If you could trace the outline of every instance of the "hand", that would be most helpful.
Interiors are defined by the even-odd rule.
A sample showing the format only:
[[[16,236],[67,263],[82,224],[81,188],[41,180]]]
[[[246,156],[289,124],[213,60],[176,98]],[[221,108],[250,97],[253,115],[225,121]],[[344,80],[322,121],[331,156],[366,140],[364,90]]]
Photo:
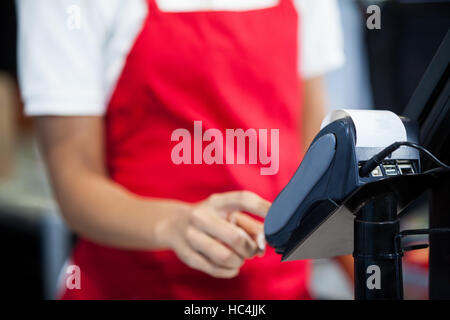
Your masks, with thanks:
[[[255,230],[262,230],[262,223],[239,212],[244,211],[264,218],[270,206],[270,202],[249,191],[236,191],[212,195],[204,201],[189,207],[185,214],[174,215],[168,224],[165,232],[168,237],[168,245],[184,263],[193,268],[204,272],[214,277],[221,278],[231,278],[237,275],[245,259],[250,258],[264,250],[257,242]]]

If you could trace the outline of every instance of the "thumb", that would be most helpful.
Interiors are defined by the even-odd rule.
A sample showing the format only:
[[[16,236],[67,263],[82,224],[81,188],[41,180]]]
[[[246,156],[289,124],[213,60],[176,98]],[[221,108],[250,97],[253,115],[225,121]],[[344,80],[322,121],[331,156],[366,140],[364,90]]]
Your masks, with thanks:
[[[236,211],[244,211],[256,215],[260,217],[265,218],[270,207],[271,203],[252,192],[248,191],[232,191],[219,194],[216,194],[210,197],[211,204],[218,210],[224,210],[229,212]]]

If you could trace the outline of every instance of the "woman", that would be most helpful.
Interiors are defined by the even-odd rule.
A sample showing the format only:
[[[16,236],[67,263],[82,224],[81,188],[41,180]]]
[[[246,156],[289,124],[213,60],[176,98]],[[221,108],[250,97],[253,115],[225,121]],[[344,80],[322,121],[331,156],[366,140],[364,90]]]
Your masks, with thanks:
[[[273,199],[293,174],[301,159],[301,133],[306,146],[314,135],[324,114],[322,74],[342,63],[336,7],[332,0],[322,1],[259,0],[249,1],[102,0],[88,1],[19,0],[19,54],[21,88],[27,114],[36,117],[38,132],[58,202],[67,224],[81,237],[70,261],[81,269],[81,289],[63,289],[62,298],[70,299],[309,299],[308,286],[310,267],[307,261],[282,264],[271,247],[261,256],[262,245],[257,238],[262,230],[262,221]],[[199,142],[212,141],[221,134],[242,128],[247,150],[222,145],[209,155],[218,160],[212,163],[196,158],[179,164],[172,156],[175,145],[183,139],[175,132],[193,133],[194,154]],[[279,132],[278,139],[259,140],[257,162],[249,156],[252,132]],[[278,163],[278,169],[268,174],[261,174],[269,156]],[[197,135],[193,127],[198,123],[211,134]],[[179,156],[191,159],[189,146]],[[269,150],[280,150],[276,160]]]

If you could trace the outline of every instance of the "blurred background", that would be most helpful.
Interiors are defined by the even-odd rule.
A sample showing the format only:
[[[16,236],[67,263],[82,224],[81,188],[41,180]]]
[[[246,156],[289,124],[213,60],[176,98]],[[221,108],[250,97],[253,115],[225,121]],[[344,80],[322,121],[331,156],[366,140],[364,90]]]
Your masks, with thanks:
[[[37,146],[32,119],[24,117],[17,82],[16,47],[16,17],[14,0],[2,0],[0,6],[0,205],[0,272],[2,287],[1,295],[25,298],[50,299],[55,297],[59,274],[75,240],[61,219],[51,191]],[[377,1],[339,0],[343,27],[346,62],[345,66],[327,75],[327,83],[329,108],[360,108],[387,109],[401,114],[416,86],[444,36],[450,27],[450,0],[393,0]],[[319,299],[353,299],[353,287],[332,260],[316,260],[314,264],[313,295]],[[404,273],[405,295],[406,299],[426,299],[428,280],[428,250],[417,250],[404,257]],[[420,228],[428,225],[426,196],[410,207],[410,212],[404,222],[408,228]],[[381,30],[367,30],[366,25],[366,7],[374,3],[381,7]]]

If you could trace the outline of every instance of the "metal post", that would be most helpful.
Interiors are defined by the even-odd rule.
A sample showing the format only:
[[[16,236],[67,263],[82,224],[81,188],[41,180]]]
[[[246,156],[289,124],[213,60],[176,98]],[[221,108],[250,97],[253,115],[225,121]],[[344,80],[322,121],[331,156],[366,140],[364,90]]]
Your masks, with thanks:
[[[399,244],[396,240],[396,236],[399,232],[400,221],[397,216],[397,203],[394,194],[388,194],[373,200],[366,205],[357,213],[354,225],[354,254],[353,252],[355,267],[355,300],[398,300],[403,299],[402,262],[402,253]]]
[[[430,234],[429,281],[429,298],[433,300],[450,299],[450,233]],[[450,228],[450,203],[449,199],[450,191],[450,182],[448,178],[432,189],[430,201],[430,228]]]

